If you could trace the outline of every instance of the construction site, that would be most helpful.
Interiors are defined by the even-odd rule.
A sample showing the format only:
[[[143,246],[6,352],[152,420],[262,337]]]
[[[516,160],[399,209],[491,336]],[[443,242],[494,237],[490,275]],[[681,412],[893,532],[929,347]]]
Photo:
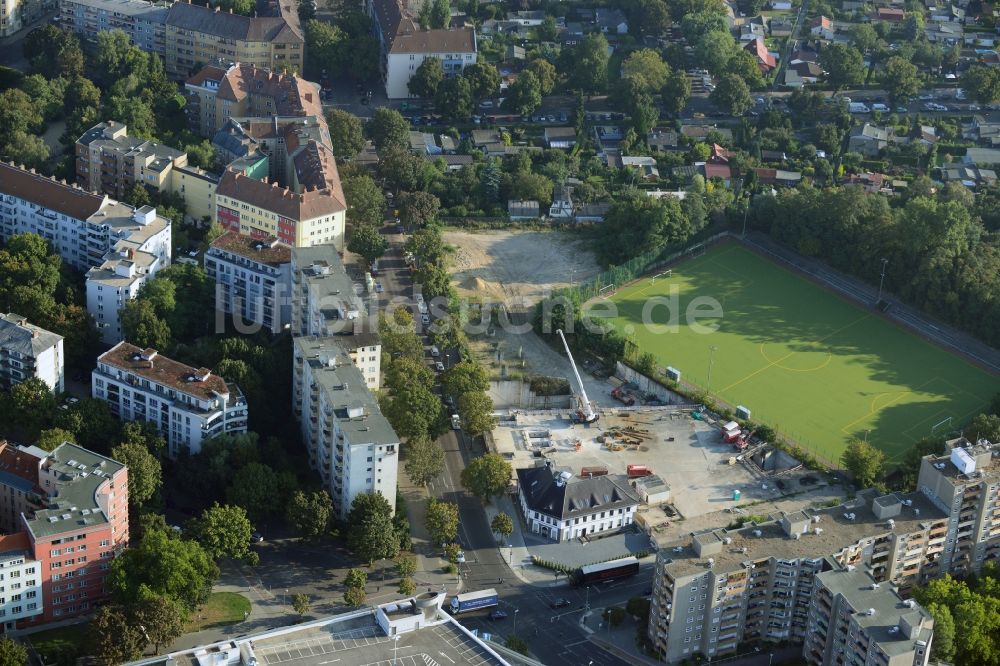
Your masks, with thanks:
[[[562,409],[540,410],[509,410],[492,433],[492,445],[515,469],[550,464],[575,476],[625,475],[647,507],[644,521],[647,532],[653,533],[693,518],[724,512],[740,514],[742,505],[774,502],[791,496],[808,495],[826,483],[821,476],[806,471],[797,460],[757,440],[732,421],[721,421],[698,405],[685,404],[673,394],[652,398],[633,384],[616,381],[603,385],[600,406],[594,398],[594,383],[583,379],[563,338],[565,357],[569,362],[575,406]]]

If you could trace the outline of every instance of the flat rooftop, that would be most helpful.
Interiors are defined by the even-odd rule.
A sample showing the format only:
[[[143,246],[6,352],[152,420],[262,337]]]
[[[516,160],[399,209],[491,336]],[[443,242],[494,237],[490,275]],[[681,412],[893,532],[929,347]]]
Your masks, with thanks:
[[[408,631],[400,630],[398,642],[389,636],[378,622],[375,609],[368,608],[300,625],[281,628],[262,634],[224,641],[211,645],[134,662],[146,666],[206,666],[214,663],[247,664],[240,656],[240,647],[250,646],[260,666],[272,666],[288,663],[297,666],[319,666],[336,663],[346,666],[367,666],[397,664],[401,666],[425,666],[432,664],[455,666],[510,666],[508,662],[442,611],[422,627]]]
[[[211,249],[227,252],[243,257],[252,261],[273,266],[278,266],[291,262],[291,247],[272,238],[258,239],[236,232],[227,232],[212,242]]]
[[[836,569],[818,574],[817,579],[835,594],[841,594],[856,612],[853,618],[868,634],[871,638],[878,641],[881,648],[890,656],[912,652],[916,640],[930,641],[932,630],[922,625],[930,623],[930,616],[925,609],[915,603],[912,608],[887,585],[880,585],[872,590],[873,578],[862,569]],[[912,638],[899,629],[902,620],[916,629]]]
[[[154,350],[145,350],[123,341],[99,357],[99,361],[135,374],[151,381],[201,399],[213,400],[217,395],[226,395],[231,391],[222,377],[212,374],[206,369],[197,369],[163,356]],[[196,375],[202,379],[192,380]]]
[[[819,559],[836,553],[862,539],[891,533],[902,534],[913,532],[929,526],[933,521],[946,519],[947,515],[933,504],[923,493],[917,492],[898,496],[902,504],[900,513],[892,517],[892,524],[887,520],[876,517],[871,506],[876,494],[874,491],[862,491],[855,500],[821,511],[805,510],[788,515],[794,521],[810,520],[808,531],[797,539],[788,535],[780,522],[781,516],[771,516],[773,521],[732,530],[720,529],[699,533],[660,547],[660,553],[667,561],[667,569],[674,578],[708,570],[708,558],[714,559],[713,568],[718,571],[731,571],[752,562],[771,557],[786,559]],[[697,554],[694,547],[695,540],[703,544],[721,543],[721,547],[717,552]],[[847,518],[845,514],[854,515],[853,519]]]

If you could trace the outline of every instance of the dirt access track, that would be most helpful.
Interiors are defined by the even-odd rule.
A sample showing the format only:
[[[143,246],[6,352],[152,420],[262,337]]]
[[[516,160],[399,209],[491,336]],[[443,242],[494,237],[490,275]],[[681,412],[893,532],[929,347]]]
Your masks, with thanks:
[[[444,241],[455,248],[451,261],[452,281],[460,297],[490,302],[502,302],[512,305],[530,306],[540,302],[547,292],[577,284],[599,273],[600,269],[586,242],[573,233],[553,231],[485,231],[481,232],[445,231]]]

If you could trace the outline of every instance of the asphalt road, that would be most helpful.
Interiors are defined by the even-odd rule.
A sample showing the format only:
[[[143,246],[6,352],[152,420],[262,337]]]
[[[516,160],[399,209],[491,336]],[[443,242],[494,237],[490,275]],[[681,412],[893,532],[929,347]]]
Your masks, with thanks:
[[[434,497],[456,503],[459,508],[460,525],[458,539],[465,553],[466,562],[459,566],[465,592],[494,587],[500,594],[501,606],[510,616],[503,620],[491,621],[487,610],[459,616],[460,621],[469,628],[504,637],[514,632],[516,614],[517,634],[528,642],[533,655],[548,666],[578,666],[592,662],[594,666],[628,666],[625,662],[588,641],[588,633],[579,625],[589,599],[592,611],[599,614],[605,606],[624,604],[629,598],[642,594],[651,584],[651,573],[648,569],[634,578],[597,587],[590,591],[572,588],[565,582],[555,587],[537,587],[523,583],[512,572],[496,542],[480,501],[464,491],[461,485],[461,472],[470,460],[484,452],[481,443],[461,432],[449,431],[438,440],[445,452],[445,471],[428,488]],[[383,231],[390,240],[390,250],[379,262],[379,281],[383,288],[381,305],[400,298],[410,299],[412,295],[412,280],[401,256],[405,236],[390,233],[388,225]],[[570,606],[553,611],[550,604],[561,598],[571,600]]]

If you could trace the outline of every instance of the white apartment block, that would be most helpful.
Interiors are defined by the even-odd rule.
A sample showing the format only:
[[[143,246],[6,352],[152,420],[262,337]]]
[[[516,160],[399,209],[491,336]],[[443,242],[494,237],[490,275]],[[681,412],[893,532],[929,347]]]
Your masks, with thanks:
[[[8,389],[30,378],[35,377],[41,380],[56,394],[64,392],[64,362],[63,337],[31,324],[22,316],[11,313],[0,316],[0,386]]]
[[[92,372],[92,396],[109,403],[112,412],[123,421],[147,421],[156,425],[159,431],[167,440],[169,456],[174,459],[184,453],[194,455],[200,452],[203,441],[217,435],[243,432],[247,431],[248,411],[247,403],[238,386],[226,383],[224,379],[203,368],[194,368],[162,356],[152,349],[144,350],[122,341],[98,358],[97,368]]]
[[[260,326],[274,333],[281,332],[291,321],[291,248],[274,238],[257,240],[235,232],[228,232],[212,243],[204,257],[205,273],[216,283],[216,316],[222,313],[234,317],[238,327]]]
[[[45,12],[53,8],[56,4],[48,0],[3,0],[0,4],[0,38],[10,37],[19,31],[29,26],[43,16]]]
[[[69,184],[0,161],[0,238],[7,239],[19,233],[34,233],[50,241],[64,262],[81,271],[103,264],[107,254],[123,239],[129,240],[139,249],[157,255],[165,265],[170,262],[171,230],[169,221],[143,208],[141,213],[104,195],[88,192],[75,185]]]
[[[597,476],[585,478],[575,477],[572,473],[547,466],[517,469],[520,505],[526,522],[531,532],[558,542],[574,540],[582,537],[617,531],[632,524],[635,512],[641,502],[624,476]]]
[[[347,275],[337,251],[332,245],[305,248],[294,248],[292,252],[291,273],[291,334],[297,337],[334,337],[355,362],[362,374],[369,389],[378,389],[380,385],[380,343],[377,333],[377,325],[370,316],[360,295],[362,290]]]
[[[0,618],[4,631],[16,629],[18,622],[41,615],[44,611],[42,581],[42,563],[33,559],[32,546],[27,532],[21,531],[0,538]]]
[[[388,421],[380,412],[377,401],[367,387],[362,373],[341,347],[337,338],[298,338],[294,339],[293,362],[293,409],[301,425],[303,440],[309,455],[311,467],[318,471],[340,517],[346,518],[354,498],[361,493],[381,493],[391,506],[395,505],[400,440]]]
[[[469,28],[455,28],[422,30],[404,2],[397,0],[365,0],[366,10],[373,23],[376,38],[379,42],[382,56],[381,66],[387,97],[391,99],[403,99],[411,97],[408,86],[410,80],[423,61],[428,58],[436,58],[440,60],[446,76],[460,75],[464,68],[477,62],[477,46],[475,29]]]
[[[117,241],[113,249],[107,253],[101,265],[91,268],[86,275],[87,308],[106,344],[116,344],[125,338],[120,319],[121,311],[126,302],[135,298],[142,286],[170,263],[170,222],[157,216],[155,208],[144,206],[132,211],[131,219],[136,226],[135,230],[125,238]]]

